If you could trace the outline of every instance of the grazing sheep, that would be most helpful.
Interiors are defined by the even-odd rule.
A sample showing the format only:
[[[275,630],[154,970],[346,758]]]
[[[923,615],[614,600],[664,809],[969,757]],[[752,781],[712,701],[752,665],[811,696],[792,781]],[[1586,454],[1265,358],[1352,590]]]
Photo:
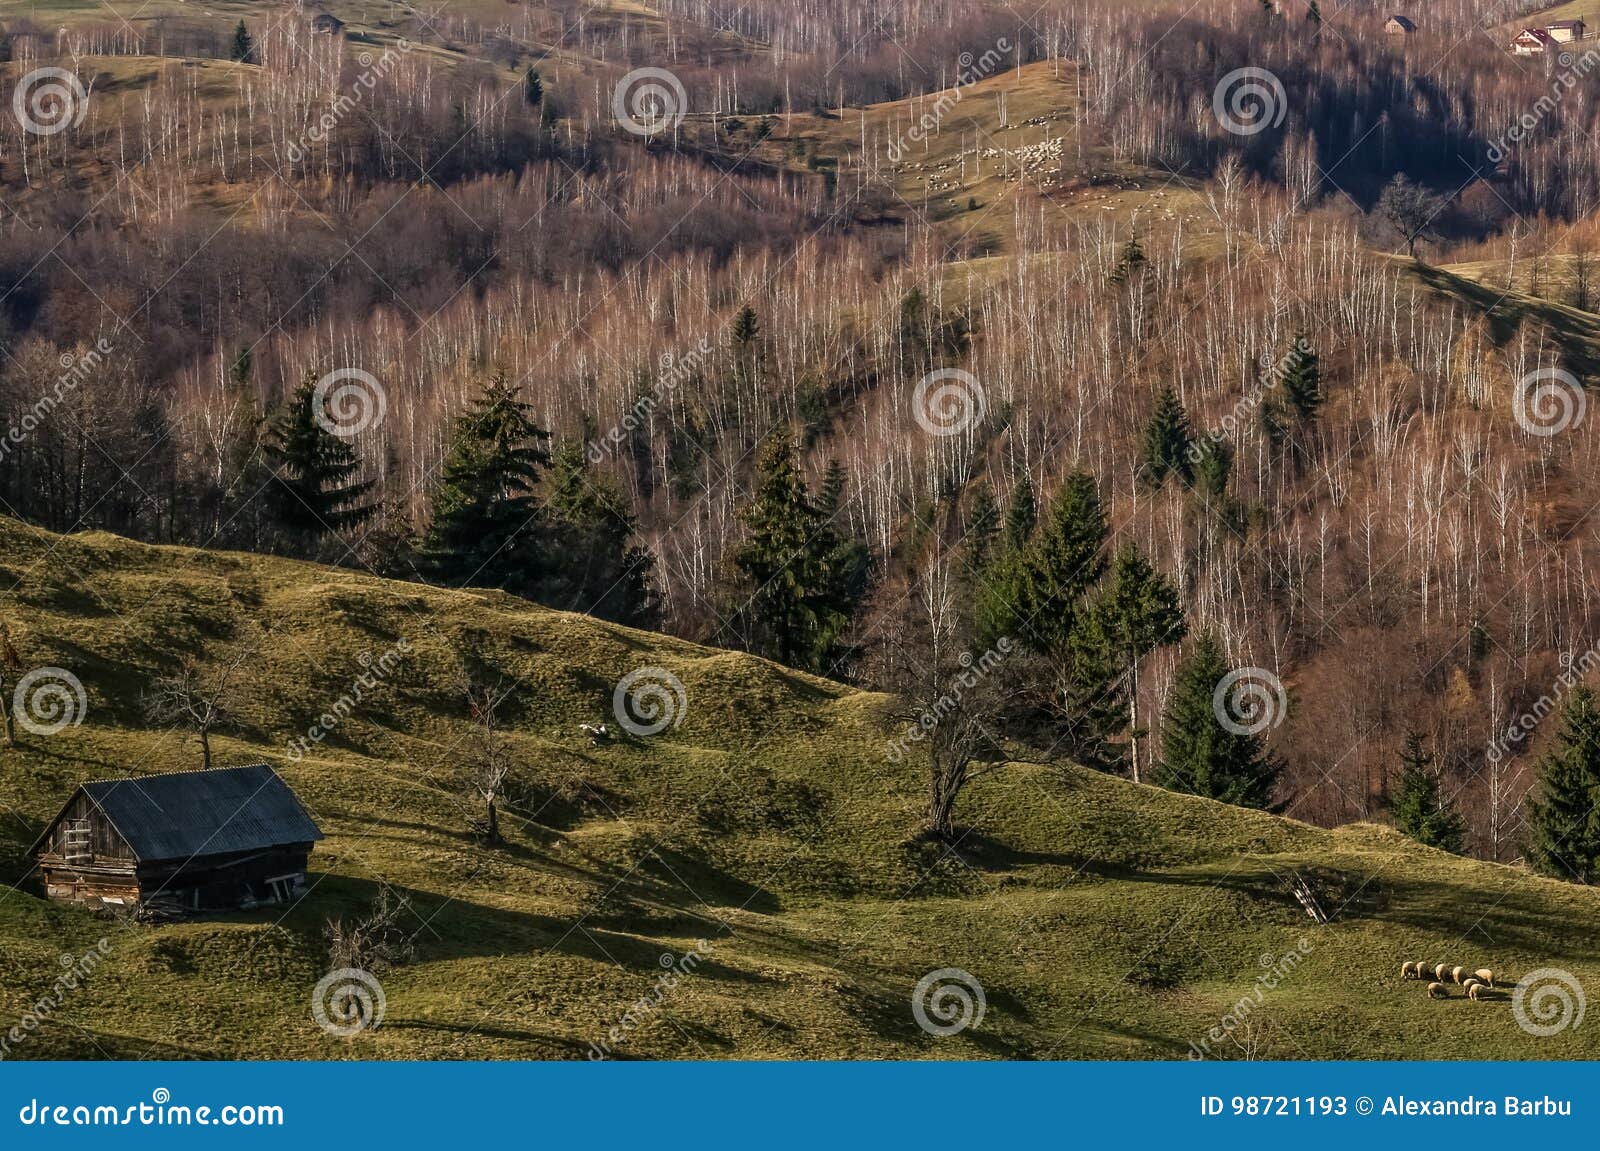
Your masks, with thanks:
[[[1428,983],[1427,993],[1430,998],[1449,998],[1449,993],[1445,982],[1436,981]]]
[[[1434,974],[1435,980],[1441,983],[1445,981],[1449,969],[1447,965],[1443,963],[1438,963],[1434,969]]]
[[[1493,971],[1489,969],[1479,969],[1473,974],[1491,989],[1494,987]]]
[[[1407,980],[1413,978],[1415,970],[1412,961],[1406,961],[1402,963],[1401,976],[1402,980]]]
[[[1464,989],[1469,991],[1475,986],[1482,986],[1481,982],[1472,976],[1467,976],[1463,983]]]
[[[1475,1001],[1480,1000],[1487,990],[1484,984],[1474,981],[1467,989],[1467,994],[1469,998]]]
[[[1455,966],[1451,972],[1451,978],[1453,982],[1459,985],[1462,983],[1464,974],[1466,969],[1461,966]]]

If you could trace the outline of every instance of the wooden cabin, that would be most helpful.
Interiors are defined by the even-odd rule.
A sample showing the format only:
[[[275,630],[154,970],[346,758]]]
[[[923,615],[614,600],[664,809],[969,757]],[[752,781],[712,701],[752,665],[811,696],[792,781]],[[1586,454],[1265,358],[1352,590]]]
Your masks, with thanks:
[[[1416,24],[1410,19],[1401,15],[1391,15],[1384,24],[1384,32],[1391,35],[1410,35],[1416,31]]]
[[[1553,21],[1544,26],[1544,30],[1555,43],[1569,43],[1582,40],[1586,37],[1586,24],[1580,19]]]
[[[193,910],[238,908],[289,900],[305,883],[309,853],[322,834],[293,791],[270,766],[254,765],[84,783],[75,791],[32,849],[49,898],[95,907],[135,907],[155,900]]]

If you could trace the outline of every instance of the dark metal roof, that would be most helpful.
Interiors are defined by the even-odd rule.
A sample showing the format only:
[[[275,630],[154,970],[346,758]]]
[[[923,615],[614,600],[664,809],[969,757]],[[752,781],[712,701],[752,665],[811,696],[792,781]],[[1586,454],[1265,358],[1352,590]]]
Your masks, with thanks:
[[[268,765],[254,765],[85,783],[81,788],[102,811],[141,861],[186,860],[190,857],[242,852],[321,840],[323,836],[291,788]]]

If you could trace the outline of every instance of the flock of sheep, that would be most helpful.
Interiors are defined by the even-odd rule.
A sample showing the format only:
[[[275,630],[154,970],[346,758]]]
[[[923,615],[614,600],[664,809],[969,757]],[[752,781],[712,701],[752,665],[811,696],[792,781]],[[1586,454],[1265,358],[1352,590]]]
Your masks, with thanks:
[[[1427,993],[1430,998],[1449,998],[1448,981],[1463,986],[1468,997],[1474,1000],[1484,998],[1485,993],[1494,988],[1493,972],[1486,968],[1470,972],[1460,966],[1451,967],[1446,964],[1440,963],[1431,968],[1433,980],[1427,984]],[[1426,979],[1431,970],[1424,963],[1407,961],[1402,964],[1401,979]]]

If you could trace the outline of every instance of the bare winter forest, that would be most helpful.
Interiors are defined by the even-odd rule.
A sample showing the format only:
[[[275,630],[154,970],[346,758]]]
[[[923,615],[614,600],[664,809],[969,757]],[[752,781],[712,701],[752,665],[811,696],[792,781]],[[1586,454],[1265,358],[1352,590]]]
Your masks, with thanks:
[[[1267,669],[1285,686],[1288,715],[1270,732],[1279,810],[1324,825],[1376,816],[1390,800],[1406,735],[1425,735],[1476,856],[1516,858],[1532,763],[1551,731],[1502,749],[1501,734],[1600,644],[1600,448],[1582,389],[1600,354],[1600,100],[1584,55],[1513,58],[1501,33],[1530,7],[1445,0],[1403,38],[1383,32],[1388,10],[1355,5],[1310,20],[1299,1],[1207,0],[1200,4],[919,2],[668,0],[651,14],[562,3],[451,4],[432,18],[381,3],[343,35],[317,34],[308,9],[252,5],[242,48],[230,18],[10,20],[1,41],[0,106],[26,107],[25,76],[60,69],[67,117],[45,133],[0,116],[0,430],[0,510],[57,531],[104,529],[152,541],[283,552],[416,579],[454,426],[492,379],[509,380],[548,439],[553,475],[590,492],[617,552],[600,579],[563,584],[544,599],[712,642],[761,647],[740,612],[764,444],[786,431],[854,574],[839,635],[814,671],[891,687],[881,655],[947,564],[1029,491],[1042,519],[1069,475],[1091,476],[1116,548],[1131,543],[1178,590],[1190,637],[1214,631],[1231,663]],[[314,533],[286,530],[256,496],[270,482],[275,420],[303,380],[338,371],[378,383],[345,441],[368,514]],[[1191,461],[1226,456],[1204,482],[1152,482],[1149,462],[1170,392],[1181,406]],[[1136,725],[1164,712],[1184,647],[1161,644],[1128,683]],[[1310,354],[1318,369],[1315,404],[1285,415],[1281,381]],[[650,602],[609,609],[622,564]],[[1568,389],[1523,394],[1528,379],[1578,381]],[[1162,758],[1159,726],[1139,754]]]

